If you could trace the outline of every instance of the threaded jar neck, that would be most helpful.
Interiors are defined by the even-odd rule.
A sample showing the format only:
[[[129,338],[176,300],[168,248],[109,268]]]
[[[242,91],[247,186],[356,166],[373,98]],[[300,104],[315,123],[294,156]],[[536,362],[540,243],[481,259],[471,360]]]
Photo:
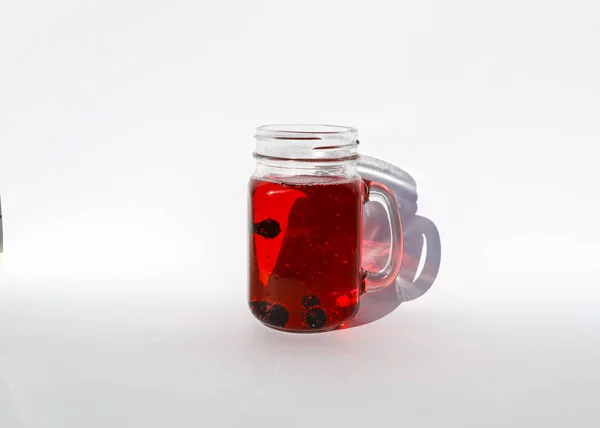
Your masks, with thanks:
[[[318,162],[335,162],[352,161],[358,158],[358,145],[357,132],[355,128],[331,125],[284,124],[282,125],[265,125],[257,128],[255,137],[256,145],[255,157],[277,161]]]

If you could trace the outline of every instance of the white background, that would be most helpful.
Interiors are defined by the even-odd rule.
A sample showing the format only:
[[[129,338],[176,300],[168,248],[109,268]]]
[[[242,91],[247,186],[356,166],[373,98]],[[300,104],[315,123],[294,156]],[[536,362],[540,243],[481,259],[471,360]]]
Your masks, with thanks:
[[[600,387],[600,218],[598,161],[600,138],[600,5],[592,0],[418,1],[278,1],[0,0],[0,185],[5,239],[0,284],[0,424],[2,428],[317,426],[404,425],[414,427],[597,427]],[[419,213],[435,221],[442,238],[442,264],[438,278],[428,294],[367,325],[320,335],[299,336],[270,331],[254,321],[246,308],[246,185],[253,168],[253,131],[257,125],[284,122],[331,123],[358,127],[362,152],[388,160],[409,172],[418,183]]]

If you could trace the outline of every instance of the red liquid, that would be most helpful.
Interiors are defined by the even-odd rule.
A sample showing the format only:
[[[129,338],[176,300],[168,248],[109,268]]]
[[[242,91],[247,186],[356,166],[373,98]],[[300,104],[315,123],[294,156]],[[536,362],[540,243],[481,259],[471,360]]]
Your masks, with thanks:
[[[360,262],[363,192],[362,179],[345,179],[337,177],[299,177],[288,178],[283,182],[252,179],[250,183],[250,214],[251,218],[249,298],[251,311],[260,320],[271,327],[295,331],[320,331],[334,329],[352,318],[358,309],[358,299],[362,282],[362,271]]]

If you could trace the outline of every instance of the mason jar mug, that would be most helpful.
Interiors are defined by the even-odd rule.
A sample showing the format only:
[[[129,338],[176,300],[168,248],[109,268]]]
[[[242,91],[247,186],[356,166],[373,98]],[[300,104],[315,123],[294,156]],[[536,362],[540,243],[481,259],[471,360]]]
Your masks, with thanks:
[[[333,330],[347,323],[357,312],[361,294],[382,289],[394,281],[400,269],[403,242],[399,211],[393,196],[387,187],[381,183],[362,179],[357,170],[359,140],[355,128],[327,125],[268,125],[257,128],[255,157],[257,165],[249,184],[249,307],[255,317],[269,327],[292,332],[312,332]],[[368,201],[380,203],[386,209],[391,235],[387,263],[379,272],[364,271],[361,265],[362,229],[363,205]]]

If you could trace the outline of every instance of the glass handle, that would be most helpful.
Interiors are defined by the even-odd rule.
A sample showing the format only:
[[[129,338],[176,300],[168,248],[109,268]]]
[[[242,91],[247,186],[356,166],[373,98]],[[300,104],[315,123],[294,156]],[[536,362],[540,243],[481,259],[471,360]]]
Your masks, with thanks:
[[[374,181],[364,180],[368,190],[367,196],[364,202],[376,202],[382,205],[386,212],[390,229],[390,247],[387,260],[385,266],[380,270],[376,272],[365,271],[365,291],[368,292],[380,290],[388,286],[395,280],[399,273],[402,261],[403,247],[402,226],[397,203],[391,191],[384,184]]]

